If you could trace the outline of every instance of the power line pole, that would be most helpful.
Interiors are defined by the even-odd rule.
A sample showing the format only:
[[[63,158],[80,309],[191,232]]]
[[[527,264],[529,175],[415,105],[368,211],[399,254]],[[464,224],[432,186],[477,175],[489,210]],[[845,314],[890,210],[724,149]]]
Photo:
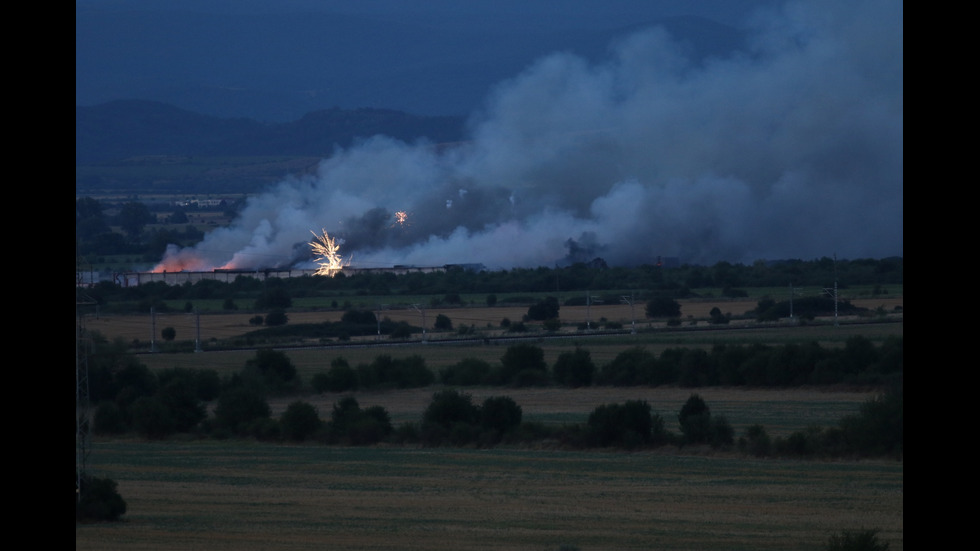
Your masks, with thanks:
[[[92,305],[97,303],[87,297],[76,296],[76,454],[76,500],[81,500],[83,481],[87,473],[87,459],[90,452],[90,424],[89,417],[90,401],[89,394],[88,361],[90,342],[84,332],[81,313],[78,308],[83,305]]]
[[[200,316],[199,312],[195,307],[196,332],[195,347],[195,352],[202,352],[201,344],[200,331]]]
[[[833,290],[824,288],[824,291],[832,296],[834,301],[834,326],[839,328],[839,324],[838,295],[839,297],[838,288],[838,280],[837,263],[836,252],[834,255],[834,283]]]
[[[426,318],[425,309],[418,304],[413,304],[414,308],[421,313],[422,321],[422,342],[426,342]]]
[[[379,303],[378,305],[376,318],[377,324],[377,340],[380,341],[381,339],[381,330],[380,326],[381,322],[381,312],[388,307],[386,306],[388,305]]]
[[[637,333],[636,328],[635,318],[634,297],[632,291],[629,297],[623,296],[621,298],[622,302],[630,305],[631,311],[632,325],[631,334],[635,335]]]
[[[153,353],[157,352],[155,337],[156,333],[155,326],[155,308],[151,306],[151,313],[150,311],[151,319],[151,335],[150,339],[151,344],[151,348],[150,352]]]

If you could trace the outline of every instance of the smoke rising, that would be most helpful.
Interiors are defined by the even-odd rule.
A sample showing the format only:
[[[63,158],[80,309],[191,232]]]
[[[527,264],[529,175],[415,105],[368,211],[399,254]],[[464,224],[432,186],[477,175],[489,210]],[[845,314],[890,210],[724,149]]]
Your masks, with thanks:
[[[600,256],[610,265],[652,264],[658,256],[672,256],[689,263],[750,262],[759,259],[839,257],[876,258],[903,254],[903,5],[899,2],[870,0],[857,2],[786,3],[780,10],[758,14],[752,21],[750,47],[723,58],[692,60],[662,29],[647,29],[611,45],[608,58],[598,65],[562,52],[543,58],[491,92],[482,111],[471,116],[469,142],[445,151],[426,143],[404,143],[382,136],[372,137],[321,162],[315,177],[291,178],[248,200],[239,217],[228,227],[215,230],[195,248],[168,251],[163,263],[173,269],[314,267],[309,251],[310,232],[324,230],[343,241],[340,253],[356,267],[481,263],[492,269],[547,266]],[[395,211],[409,213],[405,224],[395,224]]]

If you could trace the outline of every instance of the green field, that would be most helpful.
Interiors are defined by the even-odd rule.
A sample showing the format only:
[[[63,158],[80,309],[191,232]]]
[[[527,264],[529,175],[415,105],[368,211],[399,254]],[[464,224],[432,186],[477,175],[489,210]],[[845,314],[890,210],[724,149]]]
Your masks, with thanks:
[[[175,442],[97,442],[90,457],[93,472],[115,479],[128,506],[124,522],[76,526],[76,549],[207,550],[539,550],[578,549],[582,551],[638,549],[823,550],[830,535],[845,530],[880,529],[879,537],[894,551],[903,550],[903,462],[817,462],[765,460],[667,452],[622,453],[499,449],[340,448],[314,445],[294,446],[223,441]]]

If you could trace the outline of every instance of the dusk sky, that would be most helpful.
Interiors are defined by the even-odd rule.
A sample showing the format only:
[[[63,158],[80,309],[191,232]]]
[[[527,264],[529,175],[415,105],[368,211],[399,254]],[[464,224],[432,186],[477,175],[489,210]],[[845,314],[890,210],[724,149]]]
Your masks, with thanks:
[[[210,115],[287,121],[315,109],[373,107],[468,116],[469,140],[450,150],[376,136],[324,159],[315,176],[291,177],[253,197],[232,226],[212,231],[197,247],[168,253],[188,269],[313,266],[308,243],[321,229],[344,241],[340,252],[361,267],[481,263],[491,269],[549,266],[599,257],[614,265],[652,264],[659,255],[702,264],[795,258],[878,258],[903,255],[903,4],[884,0],[801,2],[392,2],[316,2],[315,13],[302,2],[168,2],[159,13],[148,0],[141,14],[121,14],[114,2],[76,1],[76,105],[89,105],[114,99],[154,99]],[[298,16],[312,26],[285,27]],[[395,222],[398,210],[409,214],[405,224]]]

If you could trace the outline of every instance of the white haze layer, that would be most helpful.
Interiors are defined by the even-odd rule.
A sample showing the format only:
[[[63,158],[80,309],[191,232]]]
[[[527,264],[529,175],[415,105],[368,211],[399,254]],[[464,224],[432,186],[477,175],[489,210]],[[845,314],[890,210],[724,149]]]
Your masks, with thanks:
[[[168,251],[168,259],[201,259],[184,269],[295,267],[314,267],[308,244],[321,229],[342,240],[341,254],[360,267],[481,263],[492,269],[545,266],[600,257],[612,266],[653,263],[659,255],[702,264],[793,258],[878,258],[903,254],[903,7],[901,1],[788,2],[778,13],[763,13],[754,18],[749,48],[722,59],[689,60],[661,29],[648,29],[611,46],[607,61],[597,65],[561,52],[542,59],[492,91],[482,112],[471,116],[470,141],[448,150],[425,143],[405,144],[379,135],[323,160],[315,177],[289,179],[250,199],[230,227],[214,230],[196,248]],[[396,224],[395,211],[408,212],[407,224]]]

